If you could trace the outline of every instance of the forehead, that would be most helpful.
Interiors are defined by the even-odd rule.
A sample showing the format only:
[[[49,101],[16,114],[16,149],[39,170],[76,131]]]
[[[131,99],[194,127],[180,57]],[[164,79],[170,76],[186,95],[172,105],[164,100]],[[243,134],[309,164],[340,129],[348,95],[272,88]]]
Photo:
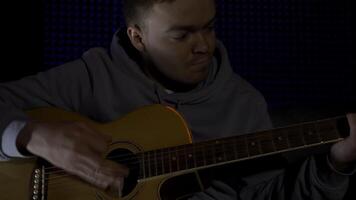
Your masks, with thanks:
[[[172,2],[158,3],[154,5],[149,13],[146,17],[146,21],[149,25],[154,26],[159,26],[167,29],[173,26],[200,26],[204,25],[213,18],[215,17],[215,4],[214,0],[177,0]]]

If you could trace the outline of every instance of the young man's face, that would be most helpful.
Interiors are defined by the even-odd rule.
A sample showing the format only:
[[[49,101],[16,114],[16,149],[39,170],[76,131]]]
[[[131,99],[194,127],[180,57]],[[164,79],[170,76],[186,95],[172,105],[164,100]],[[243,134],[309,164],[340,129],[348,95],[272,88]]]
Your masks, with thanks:
[[[175,82],[186,85],[194,85],[205,79],[208,73],[208,67],[212,60],[216,41],[214,29],[215,17],[216,12],[214,0],[176,0],[172,2],[155,4],[151,10],[147,14],[143,22],[144,26],[142,33],[143,34],[142,41],[144,45],[143,55],[150,60],[159,72],[169,79]]]

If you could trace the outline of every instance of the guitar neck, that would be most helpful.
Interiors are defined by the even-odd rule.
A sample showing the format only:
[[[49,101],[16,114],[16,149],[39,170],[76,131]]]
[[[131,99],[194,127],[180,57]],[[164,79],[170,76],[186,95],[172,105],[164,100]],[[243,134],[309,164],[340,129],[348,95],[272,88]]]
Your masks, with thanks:
[[[213,166],[240,161],[273,154],[329,143],[333,143],[341,140],[348,135],[349,129],[346,116],[342,116],[333,118],[304,123],[291,126],[238,136],[231,137],[213,140],[190,144],[167,148],[143,152],[135,155],[140,161],[141,172],[140,179],[148,179],[157,176],[166,174],[182,172],[197,169],[207,168]]]

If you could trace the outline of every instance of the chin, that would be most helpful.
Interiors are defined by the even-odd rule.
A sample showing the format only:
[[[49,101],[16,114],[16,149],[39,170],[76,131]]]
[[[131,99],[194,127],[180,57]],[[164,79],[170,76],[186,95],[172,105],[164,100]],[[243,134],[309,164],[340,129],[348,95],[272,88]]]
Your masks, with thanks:
[[[197,74],[194,76],[190,77],[190,79],[184,81],[185,84],[190,85],[196,85],[203,81],[207,78],[208,73],[206,73],[202,72],[201,74]]]

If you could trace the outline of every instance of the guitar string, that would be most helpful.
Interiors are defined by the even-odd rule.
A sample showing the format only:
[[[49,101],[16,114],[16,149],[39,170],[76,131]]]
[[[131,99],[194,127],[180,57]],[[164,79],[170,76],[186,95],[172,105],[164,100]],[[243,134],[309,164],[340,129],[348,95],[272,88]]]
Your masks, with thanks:
[[[66,181],[62,179],[60,179],[64,181],[60,182],[56,181],[58,182],[53,182],[52,180],[52,183],[50,181],[49,184],[50,182],[52,186],[52,184],[54,185],[60,183],[61,183],[65,184],[66,182]],[[158,152],[162,154],[167,153],[168,154],[172,152]],[[179,150],[175,152],[181,151],[185,151],[185,149],[177,149]],[[211,145],[216,145],[216,143],[210,143],[212,144],[208,144]],[[213,155],[212,155],[212,157],[217,157]],[[232,144],[230,143],[225,143],[226,144]],[[72,175],[66,175],[69,176],[74,176]],[[220,144],[224,144],[224,143],[220,143]],[[62,176],[61,178],[63,178]],[[234,154],[235,156],[235,153]]]
[[[181,147],[174,148],[172,151],[173,148],[168,148],[166,149],[170,151],[164,151],[163,149],[159,151],[158,150],[154,150],[151,152],[156,152],[156,154],[162,152],[166,154],[179,153],[177,152],[184,151],[193,152],[193,150],[198,150],[211,146],[215,146],[220,144],[223,145],[231,145],[235,146],[234,144],[248,143],[246,141],[252,139],[250,138],[243,140],[239,140],[235,139],[234,143],[230,141],[219,141],[212,142],[193,145],[191,146],[186,146],[185,148]],[[140,152],[142,153],[134,154],[122,154],[117,156],[113,156],[106,158],[114,161],[127,162],[134,160],[136,160],[139,158],[143,158],[141,157],[145,152]],[[60,168],[53,166],[49,167],[46,167],[45,170],[49,170],[53,169],[58,171],[59,169]],[[276,149],[277,149],[276,145],[274,143],[276,142],[272,139],[270,139],[275,150]],[[257,145],[260,141],[254,141]],[[246,150],[249,147],[245,146]],[[289,141],[291,141],[290,138]],[[193,147],[196,146],[198,147]],[[149,152],[151,151],[146,151]]]
[[[273,135],[273,131],[278,131],[282,132],[284,129],[284,131],[288,129],[297,128],[300,130],[304,130],[305,127],[308,126],[312,125],[315,130],[320,129],[316,132],[320,132],[321,127],[322,128],[323,123],[329,126],[328,128],[331,128],[333,131],[336,127],[336,124],[337,120],[345,118],[345,116],[335,116],[337,117],[329,118],[330,119],[317,120],[314,122],[303,122],[292,126],[280,127],[273,130],[269,130],[272,132]],[[125,154],[121,156],[129,156],[132,154]],[[45,169],[58,168],[56,167],[49,167]],[[265,134],[266,134],[266,132],[262,132]],[[330,124],[331,125],[333,126],[330,127]],[[286,132],[288,132],[287,130]]]
[[[68,175],[64,175],[60,177],[54,178],[45,179],[48,181],[47,186],[54,189],[59,189],[64,187],[68,187],[70,186],[72,187],[80,184],[80,185],[84,184],[79,181],[74,181],[67,178],[73,177],[74,179],[75,175],[70,175],[70,174]],[[70,184],[67,183],[69,182]]]
[[[196,161],[194,164],[195,167],[197,162],[205,161],[204,163],[205,165],[206,161],[211,161],[211,164],[215,164],[213,163],[216,162],[216,158],[217,156],[212,153],[209,156],[209,157],[202,155],[198,156],[195,156]],[[54,172],[47,172],[46,175],[52,175],[55,177],[51,177],[46,180],[61,178],[68,176],[66,172],[65,171],[58,168],[57,167],[58,171]],[[163,158],[165,153],[166,154],[169,155],[173,152],[160,152],[161,155],[156,155],[156,157],[161,158]],[[150,164],[150,167],[155,168],[153,167],[157,165],[156,164],[152,164],[151,161],[155,161],[156,159],[154,158],[147,161],[151,163]],[[133,164],[138,164],[142,162],[140,161],[136,162],[138,161],[135,159],[134,158],[135,162],[130,163]],[[236,155],[235,151],[233,151],[235,152],[225,156],[229,156],[234,155],[234,156],[236,159]],[[229,161],[231,160],[230,159],[228,159],[221,159],[222,160],[218,162]],[[179,168],[179,163],[178,161],[179,157],[177,154],[177,168]],[[174,152],[177,153],[180,151],[185,151],[185,149],[180,149]],[[236,152],[238,152],[243,148],[240,148],[236,147]],[[59,178],[58,174],[56,178],[55,174],[57,173],[63,173],[65,174],[61,174]],[[249,155],[247,155],[245,156],[239,158],[246,158],[251,156]],[[198,157],[201,157],[201,160],[199,160],[200,158]],[[215,144],[210,144],[213,145],[217,145]],[[162,166],[163,166],[163,162],[162,161]],[[164,167],[162,167],[163,170]],[[224,143],[219,143],[222,144]],[[215,157],[215,162],[214,160]]]
[[[181,149],[183,148],[177,149],[171,149],[171,151],[165,151],[157,152],[155,157],[152,153],[150,157],[149,155],[149,159],[144,159],[149,162],[156,160],[154,157],[163,158],[167,156],[169,156],[173,154],[177,154],[177,155],[181,152],[186,151],[190,151],[195,150],[195,152],[199,151],[202,152],[202,150],[207,150],[204,148],[211,146],[216,146],[216,143],[212,144],[202,145],[196,145],[199,147],[191,147],[188,149]],[[119,161],[122,163],[126,162],[125,163],[129,165],[133,164],[141,163],[136,161],[143,159],[142,158],[143,153],[140,153],[137,157],[132,155],[133,154],[129,154],[122,156],[118,156],[108,157],[111,158],[126,158],[124,159],[114,159],[111,161]],[[48,167],[44,169],[49,172],[45,173],[48,174],[52,174],[64,172],[65,171],[57,167]],[[235,146],[237,151],[246,150],[248,150],[242,147]],[[227,142],[225,143],[219,143],[223,145],[230,144],[232,143]],[[53,172],[49,170],[54,169]],[[140,159],[136,159],[139,156]]]
[[[161,151],[151,151],[155,153],[157,155],[151,154],[150,158],[151,157],[155,157],[163,156],[162,153],[164,154],[168,154],[169,155],[175,153],[179,153],[180,151],[184,151],[191,152],[193,155],[193,150],[199,150],[203,148],[205,148],[209,146],[224,145],[237,146],[233,144],[236,144],[247,143],[246,140],[250,139],[250,142],[252,138],[249,138],[244,140],[240,140],[234,139],[235,141],[234,142],[228,141],[219,141],[219,143],[215,142],[212,142],[194,145],[199,147],[190,146],[186,146],[185,148],[180,147],[172,149],[174,148],[168,148],[169,151],[159,150]],[[133,154],[120,154],[122,155],[108,157],[108,159],[110,159],[114,161],[127,162],[130,164],[131,161],[139,159],[142,159],[142,155],[147,152],[141,152],[143,153]],[[45,170],[49,170],[53,169],[53,171],[61,172],[63,170],[61,170],[57,167],[52,166],[50,167],[46,167]],[[274,140],[270,138],[269,139],[269,140],[274,148],[273,151],[277,151],[279,150],[276,145]],[[287,144],[285,145],[289,146],[287,142],[289,142],[292,140],[288,138],[287,137],[288,141],[285,138],[285,140]],[[318,134],[318,142],[314,142],[317,143],[322,142]],[[260,141],[251,141],[257,143],[255,144],[260,143]],[[246,150],[249,147],[245,146]],[[242,149],[238,149],[236,150],[240,150]],[[153,160],[156,158],[152,158]],[[303,143],[302,145],[299,146],[303,146]],[[281,142],[281,140],[278,141]]]
[[[112,156],[107,158],[105,158],[113,161],[128,162],[128,164],[137,164],[134,162],[135,163],[130,163],[130,161],[135,161],[139,158],[143,159],[142,158],[142,155],[147,152],[150,152],[151,151],[146,151],[146,152],[142,152],[137,154],[124,154],[116,156]],[[179,153],[180,151],[202,149],[206,147],[216,145],[215,143],[213,144],[195,145],[196,146],[200,146],[198,147],[190,146],[192,147],[186,146],[189,148],[183,149],[184,148],[178,149],[168,148],[166,149],[171,151],[163,151],[163,150],[159,152],[154,150],[151,152],[154,152],[154,151],[161,154],[165,154],[169,155],[175,153]],[[55,169],[52,171],[59,170],[58,172],[63,171],[57,167],[52,166],[50,167],[46,167],[45,170],[48,170]],[[230,142],[226,142],[223,144],[227,144]]]
[[[113,160],[111,159],[116,159],[122,162],[124,162],[134,160],[133,155],[137,155],[135,154],[120,154],[122,155],[108,157],[107,159]],[[221,145],[222,144],[232,143],[229,141],[219,140],[215,140],[217,141],[212,141],[207,143],[197,144],[195,145],[198,146],[205,146],[201,148],[203,148],[210,145],[216,145],[216,142],[219,141]],[[245,138],[243,139],[239,138],[235,138],[235,143],[238,142],[239,142],[245,143],[246,141],[247,140],[252,138]],[[53,169],[58,170],[58,168],[53,166],[49,167],[46,167],[45,170],[48,170]],[[273,136],[282,136],[280,135],[273,135],[271,136],[273,139]],[[169,153],[173,153],[175,152],[169,151],[166,152]],[[320,138],[320,133],[318,132],[319,133],[318,138],[319,140]],[[274,142],[274,140],[270,138],[271,141]],[[138,154],[141,154],[146,153],[144,152],[140,153]],[[167,148],[167,150],[171,149],[172,148]],[[194,150],[194,146],[189,148],[193,148]],[[336,132],[338,135],[340,134]],[[160,150],[163,151],[164,149]],[[289,139],[286,137],[285,137],[285,138]],[[306,133],[301,133],[304,134]],[[256,137],[258,137],[257,135]],[[289,140],[290,142],[290,139]]]
[[[156,155],[150,154],[152,155],[148,157],[150,158],[145,160],[150,163],[153,161],[154,163],[157,159],[161,160],[165,157],[168,157],[173,154],[177,154],[176,155],[175,157],[179,157],[179,153],[183,151],[185,151],[184,153],[188,152],[192,152],[193,155],[192,149],[196,150],[200,148],[194,147],[189,148],[191,149],[186,148],[187,149],[180,149],[172,151],[158,152],[156,152]],[[119,161],[122,163],[126,161],[129,162],[126,164],[138,164],[137,159],[138,161],[137,156],[134,156],[130,155],[129,159],[121,160],[112,160],[115,161]],[[49,171],[45,174],[53,174],[65,172],[61,169],[56,167],[49,167],[44,169]],[[207,146],[215,146],[218,144],[214,143],[213,144],[203,145],[198,146],[201,147],[200,149],[204,148]],[[224,145],[228,144],[230,145],[232,144],[229,142],[224,142],[226,143],[221,142],[220,145]],[[236,147],[236,151],[241,153],[242,148]],[[275,148],[274,149],[274,150],[268,152],[283,150],[284,148],[279,149]],[[216,154],[220,152],[216,152],[214,153],[210,153],[213,154],[212,157],[216,157]],[[242,149],[245,151],[244,153],[246,154],[246,148]],[[249,155],[246,155],[242,157],[249,157]],[[224,154],[223,150],[219,153]],[[116,156],[119,157],[128,157],[126,156]],[[230,149],[234,151],[233,149],[234,147],[231,148],[231,145],[230,148]],[[48,169],[56,169],[52,171]],[[321,142],[315,142],[316,144]],[[262,153],[258,152],[258,155]],[[232,154],[228,155],[226,156],[231,156]],[[237,156],[233,156],[237,158],[239,157]],[[130,162],[132,161],[136,161],[137,162]],[[259,152],[261,150],[259,147]],[[305,145],[301,145],[299,146],[303,146]],[[207,158],[205,159],[209,159],[211,158]],[[139,155],[142,156],[142,155],[143,154]]]

